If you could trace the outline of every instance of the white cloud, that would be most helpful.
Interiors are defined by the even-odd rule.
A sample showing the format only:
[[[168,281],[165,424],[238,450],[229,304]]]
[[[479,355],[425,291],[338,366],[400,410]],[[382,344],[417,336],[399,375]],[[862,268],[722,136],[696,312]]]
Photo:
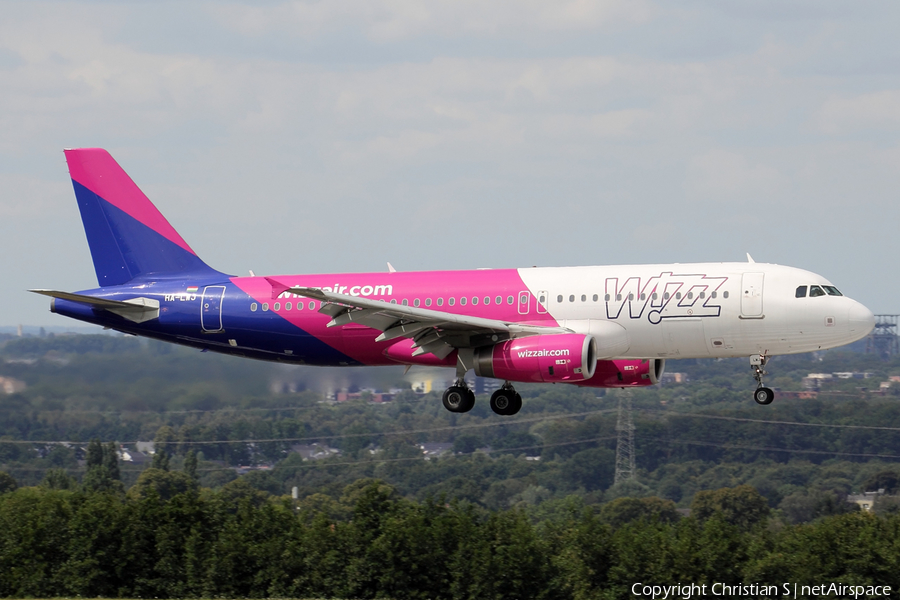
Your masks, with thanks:
[[[815,121],[819,129],[826,134],[850,134],[876,130],[897,130],[900,126],[900,90],[895,89],[857,95],[850,97],[829,97],[817,112]]]
[[[274,32],[286,32],[306,38],[317,38],[349,27],[359,31],[370,40],[382,43],[419,39],[435,35],[447,38],[472,35],[481,37],[518,38],[539,33],[589,31],[614,23],[640,23],[648,20],[659,11],[647,0],[567,0],[551,3],[535,0],[499,0],[492,2],[479,2],[475,0],[435,0],[427,3],[408,0],[326,0],[322,1],[293,1],[267,6],[240,3],[210,5],[209,10],[224,25],[245,36],[261,36]]]

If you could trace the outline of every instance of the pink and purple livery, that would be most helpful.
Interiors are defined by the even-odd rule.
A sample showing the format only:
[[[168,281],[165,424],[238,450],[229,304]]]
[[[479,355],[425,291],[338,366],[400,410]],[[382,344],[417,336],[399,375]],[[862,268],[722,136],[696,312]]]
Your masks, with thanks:
[[[754,399],[761,404],[770,404],[775,394],[763,385],[764,365],[772,355],[805,352],[842,345],[864,337],[874,328],[874,315],[863,305],[844,296],[825,278],[802,269],[752,262],[642,265],[417,272],[360,273],[236,277],[224,274],[203,262],[117,163],[104,149],[74,149],[64,151],[100,287],[74,293],[44,289],[31,291],[52,297],[50,311],[127,333],[238,356],[308,365],[418,365],[456,369],[456,382],[443,393],[443,405],[452,412],[470,411],[476,398],[464,380],[467,372],[504,381],[490,399],[490,407],[501,416],[517,413],[523,401],[511,382],[551,382],[593,387],[627,387],[657,384],[667,359],[748,356],[757,381]]]

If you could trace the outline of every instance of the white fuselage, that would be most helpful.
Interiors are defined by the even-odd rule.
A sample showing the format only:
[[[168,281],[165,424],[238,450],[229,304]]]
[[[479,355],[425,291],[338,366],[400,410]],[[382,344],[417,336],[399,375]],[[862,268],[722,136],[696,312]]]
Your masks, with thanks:
[[[613,331],[608,325],[613,322],[624,330],[625,340],[604,354],[625,358],[688,358],[791,354],[836,347],[861,339],[873,329],[874,317],[866,307],[848,297],[828,294],[810,297],[811,286],[832,286],[829,281],[817,274],[796,268],[760,263],[701,263],[687,264],[581,267],[546,269],[519,269],[522,279],[538,300],[539,305],[562,325],[580,333],[598,333],[609,338]],[[798,297],[797,288],[806,286],[804,297]]]

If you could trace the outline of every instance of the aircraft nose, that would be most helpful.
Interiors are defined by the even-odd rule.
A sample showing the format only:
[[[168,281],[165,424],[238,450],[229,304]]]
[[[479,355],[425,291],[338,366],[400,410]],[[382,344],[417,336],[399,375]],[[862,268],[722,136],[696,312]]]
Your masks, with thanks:
[[[862,337],[869,334],[875,328],[875,316],[870,310],[859,302],[854,301],[848,311],[848,322],[850,327],[850,331]]]

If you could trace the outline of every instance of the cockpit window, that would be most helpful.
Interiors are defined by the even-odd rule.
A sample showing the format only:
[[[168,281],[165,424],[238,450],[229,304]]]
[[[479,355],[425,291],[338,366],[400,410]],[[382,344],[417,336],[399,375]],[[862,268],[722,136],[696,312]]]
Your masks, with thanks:
[[[815,286],[810,286],[810,291],[808,296],[813,297],[825,296],[826,292],[819,286],[813,285]]]
[[[807,286],[803,285],[804,286],[800,286],[796,289],[795,296],[797,298],[805,298],[807,294]]]
[[[835,296],[842,296],[841,292],[834,286],[821,286],[824,288],[828,295]]]

